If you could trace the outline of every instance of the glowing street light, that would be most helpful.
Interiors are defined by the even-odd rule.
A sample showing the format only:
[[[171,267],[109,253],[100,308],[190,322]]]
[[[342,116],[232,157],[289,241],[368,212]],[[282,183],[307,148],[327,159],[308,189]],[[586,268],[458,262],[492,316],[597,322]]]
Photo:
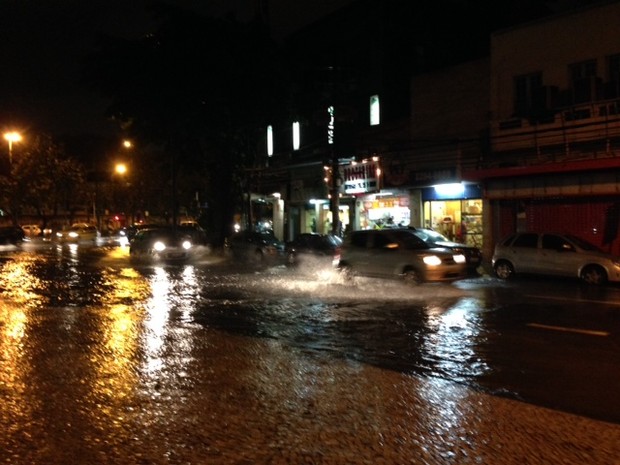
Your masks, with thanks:
[[[22,136],[18,132],[12,131],[14,132],[8,132],[4,134],[4,138],[8,141],[9,147],[9,160],[11,166],[12,164],[12,146],[14,142],[19,142],[22,140]]]
[[[123,175],[127,173],[127,166],[123,163],[117,163],[115,167],[115,172],[120,175]]]
[[[129,149],[133,147],[133,143],[130,140],[126,139],[122,142],[123,147],[126,147],[124,148]]]

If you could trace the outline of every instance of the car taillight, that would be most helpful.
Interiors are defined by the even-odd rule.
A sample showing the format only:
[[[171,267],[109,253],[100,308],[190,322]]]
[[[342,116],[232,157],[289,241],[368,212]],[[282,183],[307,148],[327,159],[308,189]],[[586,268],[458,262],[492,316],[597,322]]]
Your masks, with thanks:
[[[341,248],[337,247],[339,248],[335,248],[333,252],[333,257],[332,262],[334,265],[338,265],[339,262],[341,257]]]

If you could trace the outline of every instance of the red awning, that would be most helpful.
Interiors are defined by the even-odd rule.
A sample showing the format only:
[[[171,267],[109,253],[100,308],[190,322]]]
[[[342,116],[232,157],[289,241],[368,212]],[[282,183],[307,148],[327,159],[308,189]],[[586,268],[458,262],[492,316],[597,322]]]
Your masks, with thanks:
[[[612,157],[608,158],[593,159],[556,163],[511,167],[494,168],[466,171],[461,174],[464,181],[480,181],[493,178],[506,178],[536,175],[552,174],[568,172],[589,171],[594,171],[620,168],[620,157]]]

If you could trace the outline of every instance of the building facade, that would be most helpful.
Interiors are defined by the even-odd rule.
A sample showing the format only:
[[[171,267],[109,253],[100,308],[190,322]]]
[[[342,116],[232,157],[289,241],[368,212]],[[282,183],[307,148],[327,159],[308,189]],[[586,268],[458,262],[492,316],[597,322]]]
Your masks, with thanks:
[[[476,170],[465,173],[465,179],[481,183],[484,191],[484,236],[490,245],[515,230],[553,230],[573,233],[616,254],[620,253],[620,245],[617,241],[620,199],[620,47],[614,26],[620,18],[620,2],[605,2],[600,4],[494,33],[491,37],[490,101],[489,118],[490,151]]]
[[[620,185],[620,47],[613,28],[620,18],[620,2],[610,1],[491,33],[489,56],[429,70],[408,68],[408,85],[395,98],[394,80],[380,80],[383,52],[371,55],[365,67],[338,73],[340,80],[320,79],[321,86],[310,85],[292,114],[273,126],[280,135],[265,172],[271,172],[271,184],[263,184],[261,195],[267,197],[276,192],[281,228],[276,234],[286,240],[302,232],[329,232],[336,214],[342,224],[339,232],[397,224],[431,227],[454,239],[480,246],[489,260],[496,241],[516,230],[556,230],[573,233],[615,253],[619,253]],[[298,148],[294,144],[295,122],[299,122]],[[315,83],[317,74],[309,73],[307,84]],[[371,40],[362,47],[374,50]]]

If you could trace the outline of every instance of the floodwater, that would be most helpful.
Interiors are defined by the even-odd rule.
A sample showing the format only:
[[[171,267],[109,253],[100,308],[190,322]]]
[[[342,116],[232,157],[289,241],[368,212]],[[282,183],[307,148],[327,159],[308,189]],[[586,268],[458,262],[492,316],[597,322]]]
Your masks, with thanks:
[[[532,440],[542,461],[559,456],[595,463],[610,463],[607,457],[619,456],[620,428],[538,411],[466,389],[466,384],[491,371],[482,348],[490,334],[483,321],[486,305],[462,287],[443,284],[408,288],[398,282],[359,279],[353,286],[325,268],[299,274],[281,266],[258,268],[234,265],[218,254],[207,255],[189,265],[132,264],[124,247],[39,244],[0,250],[0,464],[53,464],[344,463],[523,463],[529,449],[512,450],[512,439],[529,432],[520,445]],[[567,424],[576,443],[597,445],[596,453],[577,449],[566,441]],[[514,427],[510,444],[491,435]],[[540,427],[546,436],[529,438]],[[611,438],[609,449],[601,437]],[[525,410],[522,421],[515,412]]]
[[[489,366],[476,355],[476,347],[487,338],[481,317],[480,302],[461,289],[443,283],[410,288],[397,281],[357,278],[354,284],[344,282],[336,272],[324,266],[299,272],[280,266],[261,268],[236,266],[217,256],[207,256],[190,264],[160,266],[128,261],[126,247],[85,248],[51,245],[40,250],[9,254],[1,270],[0,281],[3,299],[23,307],[24,317],[29,320],[44,317],[44,310],[67,313],[66,318],[81,318],[80,314],[94,311],[129,312],[134,322],[175,321],[181,323],[194,323],[246,336],[270,338],[310,352],[323,351],[330,354],[405,372],[415,372],[458,381],[472,380],[486,372]]]

